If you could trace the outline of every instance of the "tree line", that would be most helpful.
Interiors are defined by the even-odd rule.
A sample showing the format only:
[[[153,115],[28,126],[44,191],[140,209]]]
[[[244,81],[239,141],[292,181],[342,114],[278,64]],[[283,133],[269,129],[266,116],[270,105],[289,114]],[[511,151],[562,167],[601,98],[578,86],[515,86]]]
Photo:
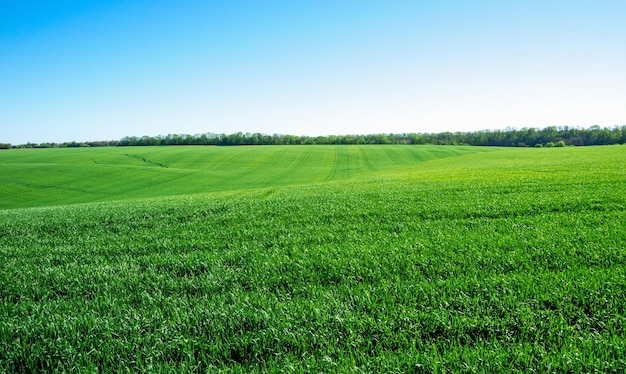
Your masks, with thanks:
[[[303,136],[276,134],[271,135],[259,133],[242,133],[224,134],[206,133],[193,135],[185,134],[174,134],[154,136],[128,136],[116,141],[107,141],[28,144],[15,146],[5,143],[0,143],[0,148],[59,148],[82,147],[125,146],[197,145],[233,146],[240,145],[296,145],[335,144],[417,144],[450,145],[495,146],[511,147],[576,146],[622,144],[626,143],[626,126],[616,126],[612,128],[593,126],[586,129],[566,126],[562,127],[550,126],[542,129],[532,128],[459,132],[422,133],[350,135]]]

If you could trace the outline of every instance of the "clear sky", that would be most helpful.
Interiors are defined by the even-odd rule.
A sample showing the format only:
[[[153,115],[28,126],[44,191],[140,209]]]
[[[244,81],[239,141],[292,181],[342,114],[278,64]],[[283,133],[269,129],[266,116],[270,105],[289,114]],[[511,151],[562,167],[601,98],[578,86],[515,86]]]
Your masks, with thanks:
[[[181,134],[251,132],[309,135],[429,132],[556,126],[626,125],[626,0],[440,0],[308,0],[256,1],[68,0],[43,1],[5,0],[0,2],[0,141],[14,144],[119,139],[126,136]]]

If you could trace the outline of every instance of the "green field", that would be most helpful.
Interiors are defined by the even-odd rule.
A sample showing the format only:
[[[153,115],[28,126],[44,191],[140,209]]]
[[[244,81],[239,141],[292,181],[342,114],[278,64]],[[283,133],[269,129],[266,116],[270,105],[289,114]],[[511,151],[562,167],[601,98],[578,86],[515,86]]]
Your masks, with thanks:
[[[358,147],[342,146],[326,146],[304,147],[281,146],[251,147],[124,147],[24,150],[0,152],[0,209],[139,198],[240,190],[352,179],[377,172],[395,172],[402,167],[414,167],[416,163],[436,159],[493,150],[488,148],[423,146],[419,147],[391,146]]]
[[[0,152],[0,372],[64,371],[69,372],[215,372],[224,371],[247,372],[625,372],[626,360],[626,146],[543,148],[499,148],[408,146],[164,147],[21,150]]]

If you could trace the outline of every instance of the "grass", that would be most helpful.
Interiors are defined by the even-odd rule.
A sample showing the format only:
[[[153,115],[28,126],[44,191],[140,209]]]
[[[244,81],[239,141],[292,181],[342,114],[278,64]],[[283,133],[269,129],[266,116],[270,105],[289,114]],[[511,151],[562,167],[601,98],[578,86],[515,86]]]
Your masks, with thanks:
[[[354,178],[374,172],[394,171],[403,167],[413,167],[416,163],[436,159],[492,150],[488,148],[422,146],[418,147],[386,146],[361,147],[355,146],[326,146],[304,147],[280,146],[248,147],[192,147],[127,147],[25,150],[0,152],[0,209],[105,201],[237,190],[321,182]]]
[[[416,156],[420,147],[285,147],[300,159],[293,181],[287,173],[271,184],[271,178],[257,169],[249,171],[266,180],[254,188],[244,183],[211,193],[173,195],[173,187],[150,199],[136,191],[122,196],[125,200],[1,210],[0,218],[0,371],[15,372],[49,371],[242,372],[268,371],[283,372],[420,372],[623,372],[626,368],[626,206],[626,148],[621,146],[579,148],[470,150],[444,158]],[[177,160],[179,170],[193,170],[192,153],[206,150],[154,148],[146,158],[170,166]],[[278,175],[290,161],[267,154],[266,169]],[[255,148],[243,148],[231,162],[242,169],[245,152],[261,152]],[[325,169],[311,176],[297,170]],[[115,153],[108,149],[109,164],[113,168]],[[406,151],[414,161],[399,162]]]

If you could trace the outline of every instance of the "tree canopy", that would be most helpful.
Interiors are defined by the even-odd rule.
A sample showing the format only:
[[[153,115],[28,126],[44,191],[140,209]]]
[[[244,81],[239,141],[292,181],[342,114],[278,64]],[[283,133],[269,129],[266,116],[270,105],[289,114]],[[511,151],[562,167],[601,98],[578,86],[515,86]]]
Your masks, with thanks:
[[[31,143],[15,146],[5,143],[0,148],[36,148],[69,147],[184,145],[207,145],[224,146],[247,145],[304,145],[327,144],[423,144],[446,145],[498,146],[511,147],[544,146],[576,146],[622,144],[626,143],[626,126],[616,126],[612,128],[593,126],[586,129],[565,126],[561,127],[552,126],[541,129],[533,128],[476,131],[470,132],[414,133],[393,134],[389,133],[358,135],[302,136],[278,134],[247,133],[237,132],[229,135],[212,133],[194,134],[175,134],[152,136],[128,136],[119,140],[107,141],[52,143]]]

